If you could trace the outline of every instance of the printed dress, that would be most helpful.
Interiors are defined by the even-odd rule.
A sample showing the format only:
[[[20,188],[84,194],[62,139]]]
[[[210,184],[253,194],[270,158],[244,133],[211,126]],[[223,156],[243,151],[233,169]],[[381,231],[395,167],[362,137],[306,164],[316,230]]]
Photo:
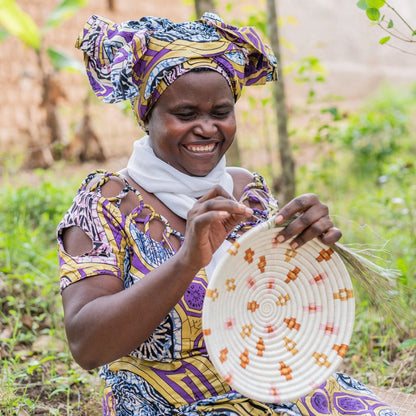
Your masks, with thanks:
[[[312,393],[294,402],[271,404],[261,403],[250,399],[233,390],[219,376],[209,359],[202,334],[202,308],[208,279],[203,269],[196,276],[181,299],[146,341],[128,355],[102,367],[99,374],[105,381],[103,416],[146,416],[179,415],[193,416],[202,415],[218,416],[245,415],[249,416],[272,415],[303,416],[340,415],[399,416],[363,385],[342,373],[337,373]],[[145,203],[140,193],[129,185],[120,175],[101,171],[96,171],[89,175],[80,187],[72,205],[57,228],[61,291],[73,283],[91,276],[112,275],[123,280],[125,290],[175,254],[173,239],[184,240],[183,236],[171,228],[166,220]],[[255,222],[242,223],[230,234],[229,239],[237,239],[239,234],[272,216],[277,210],[277,204],[260,174],[253,174],[253,182],[246,187],[241,200],[254,208]],[[62,231],[73,226],[80,227],[93,241],[91,252],[81,256],[70,256],[63,250]],[[101,187],[115,176],[124,181],[124,189],[116,197],[108,198],[101,196]],[[120,209],[121,201],[131,191],[137,196],[137,207],[127,216]],[[162,241],[156,241],[150,237],[151,226],[160,221],[164,226]]]

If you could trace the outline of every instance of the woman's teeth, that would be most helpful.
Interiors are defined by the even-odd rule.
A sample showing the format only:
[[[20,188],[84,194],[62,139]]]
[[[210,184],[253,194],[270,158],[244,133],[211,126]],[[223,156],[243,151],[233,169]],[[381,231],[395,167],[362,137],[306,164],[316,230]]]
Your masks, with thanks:
[[[187,149],[193,152],[211,152],[214,150],[215,146],[215,144],[210,144],[208,145],[189,145],[188,144]]]

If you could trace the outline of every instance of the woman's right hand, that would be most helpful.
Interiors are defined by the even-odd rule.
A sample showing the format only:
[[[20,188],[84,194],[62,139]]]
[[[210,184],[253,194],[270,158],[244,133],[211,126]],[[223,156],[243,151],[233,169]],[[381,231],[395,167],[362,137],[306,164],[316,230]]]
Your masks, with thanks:
[[[236,201],[234,197],[230,195],[220,186],[216,186],[198,200],[191,209],[188,214],[186,229],[186,236],[184,244],[180,251],[185,258],[192,263],[195,268],[199,269],[207,265],[211,260],[213,254],[223,242],[228,234],[242,221],[253,214],[252,209]]]

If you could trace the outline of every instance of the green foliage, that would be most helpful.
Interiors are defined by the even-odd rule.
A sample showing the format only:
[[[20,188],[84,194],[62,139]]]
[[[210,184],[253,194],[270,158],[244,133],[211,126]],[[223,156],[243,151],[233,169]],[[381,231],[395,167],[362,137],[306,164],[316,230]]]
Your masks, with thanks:
[[[351,167],[353,172],[358,175],[367,175],[375,181],[381,174],[385,163],[389,161],[390,157],[400,150],[405,150],[406,145],[402,144],[400,138],[408,133],[409,123],[409,113],[408,108],[415,99],[415,93],[411,90],[401,95],[393,95],[391,90],[385,89],[369,102],[358,112],[350,117],[347,123],[339,127],[334,133],[332,139],[340,143],[344,152],[347,151],[351,153]]]
[[[404,19],[397,9],[394,8],[390,3],[385,0],[359,0],[356,5],[365,12],[367,17],[372,23],[377,25],[384,31],[388,33],[388,36],[382,37],[378,43],[382,45],[387,44],[392,47],[407,53],[414,54],[415,52],[403,50],[390,42],[393,39],[401,41],[399,42],[411,43],[416,41],[414,38],[416,31],[408,21]],[[396,23],[393,19],[397,19]]]
[[[69,72],[77,72],[84,73],[85,71],[84,65],[79,61],[70,57],[64,53],[63,53],[51,48],[47,48],[47,53],[52,64],[55,70],[59,71],[61,70],[65,70]]]
[[[9,35],[7,31],[0,28],[0,42],[1,42],[5,39],[6,39],[8,35]]]
[[[378,21],[380,18],[380,13],[379,9],[375,8],[373,8],[369,7],[368,9],[367,7],[366,13],[367,17],[372,21]]]
[[[46,30],[47,29],[59,26],[63,21],[73,16],[80,9],[88,4],[88,0],[63,0],[53,11],[50,15],[45,25]]]
[[[328,114],[334,115],[333,122],[325,122],[327,136],[318,144],[322,146],[321,157],[301,169],[298,173],[300,192],[317,192],[320,198],[329,204],[333,220],[343,231],[343,243],[361,250],[365,248],[371,259],[382,266],[397,268],[400,272],[391,306],[398,305],[407,312],[399,316],[380,312],[367,293],[355,284],[357,306],[356,323],[353,337],[345,364],[348,370],[367,383],[389,387],[394,382],[410,393],[415,372],[416,338],[416,258],[414,248],[416,244],[416,166],[414,158],[416,151],[416,142],[414,132],[416,103],[414,86],[403,89],[385,88],[357,111],[341,118],[341,111],[333,108]]]
[[[62,0],[51,13],[44,27],[38,27],[30,15],[23,11],[14,0],[0,0],[0,24],[5,28],[1,32],[0,41],[4,38],[7,32],[19,38],[22,42],[31,47],[39,53],[43,45],[43,33],[50,29],[58,26],[65,20],[73,16],[77,11],[88,3],[88,0]],[[78,70],[80,64],[75,62],[70,58],[59,52],[49,48],[48,54],[56,70],[63,69]]]
[[[0,23],[8,32],[22,40],[27,45],[39,51],[41,44],[41,34],[36,24],[30,16],[24,12],[14,0],[0,0]]]
[[[293,79],[295,82],[305,84],[309,86],[308,96],[307,103],[310,104],[314,101],[315,97],[315,89],[316,83],[320,83],[325,82],[327,71],[318,58],[314,56],[308,56],[296,61],[289,65],[285,68],[285,72],[293,74]]]
[[[248,18],[247,25],[249,26],[253,26],[261,33],[262,37],[266,37],[268,35],[267,20],[267,16],[265,11],[260,9],[257,9],[257,13],[249,15]]]
[[[384,44],[388,42],[391,38],[391,36],[388,36],[381,38],[379,42],[380,44]]]
[[[3,415],[34,414],[43,414],[47,402],[46,410],[49,414],[64,415],[74,408],[75,414],[82,414],[90,398],[96,397],[101,391],[91,387],[92,377],[75,365],[68,350],[64,335],[62,311],[59,289],[58,268],[56,250],[55,228],[70,204],[75,186],[62,180],[57,184],[53,184],[46,176],[42,175],[36,181],[41,183],[34,185],[14,186],[6,181],[0,189],[0,197],[2,201],[0,208],[0,318],[2,323],[0,333],[0,356],[2,364],[0,375],[0,406]],[[99,408],[98,398],[95,405]],[[62,412],[64,403],[66,411]]]
[[[370,8],[376,8],[378,9],[384,6],[385,2],[385,0],[367,0],[367,3]]]

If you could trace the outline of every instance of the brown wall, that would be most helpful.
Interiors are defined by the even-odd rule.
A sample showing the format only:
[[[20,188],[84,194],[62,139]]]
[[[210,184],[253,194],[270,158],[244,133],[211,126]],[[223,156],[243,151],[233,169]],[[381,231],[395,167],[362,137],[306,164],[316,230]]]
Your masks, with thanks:
[[[39,87],[40,73],[34,51],[26,47],[16,38],[10,36],[0,44],[0,88],[1,94],[0,121],[0,155],[10,151],[18,152],[28,146],[28,129],[36,136],[35,127],[42,116],[38,109],[41,98],[41,92]],[[164,16],[178,21],[189,19],[193,11],[192,7],[184,5],[180,1],[144,0],[133,1],[115,0],[116,11],[112,12],[107,8],[107,1],[90,0],[88,6],[66,21],[60,26],[46,33],[43,44],[62,51],[82,61],[81,52],[74,48],[74,43],[78,33],[91,14],[101,14],[117,22],[137,18],[145,15]],[[93,126],[99,137],[103,140],[104,146],[116,156],[124,153],[125,144],[129,147],[132,142],[141,133],[132,117],[122,115],[117,106],[103,104],[94,98],[92,108]],[[82,101],[90,89],[86,78],[78,73],[66,73],[62,72],[59,76],[65,98],[60,100],[60,115],[63,119],[64,132],[67,137],[71,137],[74,124],[80,119],[82,112]],[[18,3],[24,11],[31,15],[39,26],[43,25],[56,4],[57,0],[17,0]],[[114,139],[119,145],[114,146]],[[45,58],[45,65],[49,61]]]

